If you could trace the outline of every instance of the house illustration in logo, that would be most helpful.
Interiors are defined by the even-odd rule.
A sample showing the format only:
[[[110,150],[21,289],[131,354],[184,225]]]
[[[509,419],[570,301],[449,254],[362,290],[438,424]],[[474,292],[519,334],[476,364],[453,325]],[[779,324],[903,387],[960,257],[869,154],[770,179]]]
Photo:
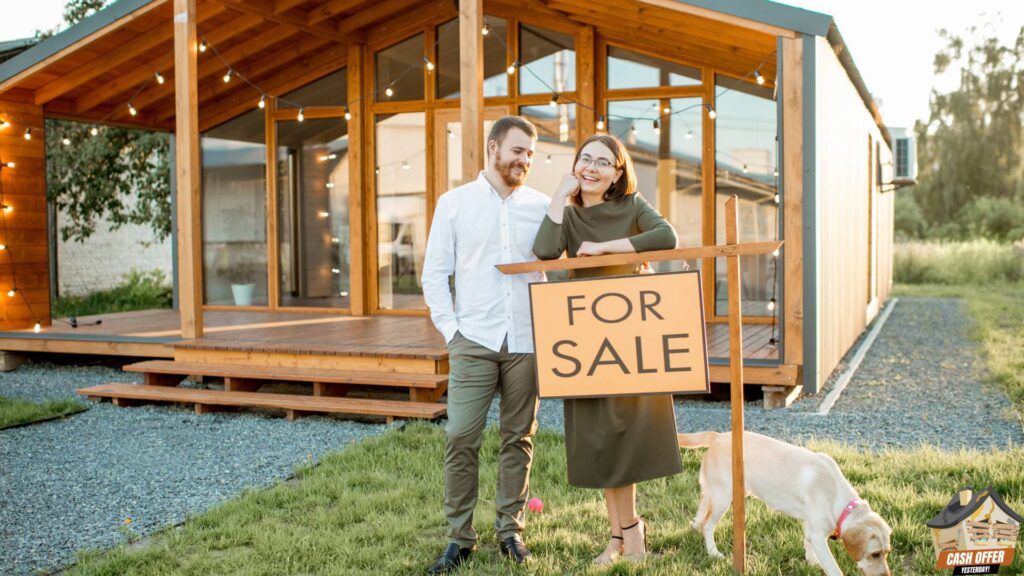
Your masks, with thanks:
[[[940,559],[946,553],[980,550],[1009,550],[1011,558],[1019,532],[1020,526],[1024,519],[1010,508],[991,486],[975,494],[969,486],[961,489],[941,512],[927,523],[931,530],[936,553]]]

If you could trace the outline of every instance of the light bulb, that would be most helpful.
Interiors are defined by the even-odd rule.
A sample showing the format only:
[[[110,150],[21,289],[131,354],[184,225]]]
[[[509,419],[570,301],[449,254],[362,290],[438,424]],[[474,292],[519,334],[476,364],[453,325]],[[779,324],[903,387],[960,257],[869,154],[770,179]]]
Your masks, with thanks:
[[[774,311],[776,307],[776,301],[773,297],[768,303],[767,306],[768,311]]]
[[[340,269],[338,268],[332,268],[331,271],[334,274],[340,274]]]
[[[318,215],[321,218],[326,218],[330,216],[329,212],[325,211],[320,211],[319,210]]]
[[[385,93],[386,97],[391,97],[394,95],[394,91],[390,85],[386,88]]]
[[[91,128],[90,131],[91,136],[97,136],[98,134],[98,128],[94,126],[94,127]]]
[[[129,114],[132,116],[136,116],[137,115],[137,111],[131,103],[128,103],[127,107],[128,107]]]
[[[714,119],[718,116],[717,115],[716,111],[712,108],[710,104],[705,104],[706,110],[708,111],[708,115],[710,119]]]
[[[224,83],[228,83],[230,82],[232,78],[233,70],[229,67],[227,71],[225,74],[222,79]]]
[[[513,63],[509,65],[506,71],[510,75],[514,74],[516,70],[517,65],[515,61]]]
[[[659,136],[661,132],[660,129],[659,121],[654,119],[653,123],[653,127],[654,133]]]
[[[672,110],[671,107],[667,106],[663,108],[663,114],[670,114]]]
[[[771,254],[772,256],[777,258],[780,254],[780,253],[779,249],[775,249]]]
[[[485,22],[482,27],[481,32],[483,36],[487,36],[490,32],[490,28],[489,24]]]
[[[692,130],[690,130],[686,133],[685,138],[688,139],[693,139],[694,136]]]
[[[598,120],[596,124],[596,129],[599,130],[604,130],[605,128],[605,116],[601,115]]]
[[[424,55],[423,59],[425,63],[425,66],[428,71],[433,71],[435,68],[435,66],[431,60],[425,56]]]
[[[164,77],[160,72],[156,72],[155,74],[155,78],[158,84],[163,85],[166,81]]]
[[[553,93],[550,101],[549,104],[552,107],[557,107],[558,105],[558,99],[559,97],[557,93]]]
[[[546,157],[545,162],[547,164],[551,164],[552,160],[552,158],[550,154],[549,153]]]
[[[743,173],[748,173],[748,166],[747,164],[743,164],[742,169]]]
[[[637,129],[634,123],[630,128],[631,134],[634,138],[637,134]]]
[[[301,123],[302,122],[304,121],[304,109],[300,107],[297,117],[297,121]]]
[[[13,288],[9,290],[7,294],[10,297],[14,297],[17,291],[17,288]]]
[[[0,164],[0,167],[12,168],[12,169],[16,167],[16,163],[12,161],[4,163]]]
[[[205,38],[199,43],[198,50],[200,53],[204,53],[207,49],[207,42]]]
[[[352,115],[348,107],[349,106],[344,106],[344,117],[346,121],[351,120]]]
[[[6,248],[7,248],[5,244],[0,244],[0,251],[6,250]]]
[[[27,140],[31,140],[32,136],[32,130],[31,128],[27,128],[24,134],[24,139]]]
[[[266,105],[265,96],[266,95],[261,95],[258,102],[258,108],[260,109],[264,109]]]
[[[760,74],[759,70],[755,70],[754,74],[756,82],[759,85],[764,85],[765,83],[765,78]]]
[[[40,333],[41,331],[41,325],[38,321],[34,326],[33,330],[35,334],[36,333]]]
[[[6,205],[6,204],[2,206],[2,209],[4,213],[9,213],[13,211],[13,207],[10,205]]]
[[[774,200],[775,204],[779,204],[780,202],[780,196],[777,192],[774,196]]]
[[[454,132],[450,129],[448,129],[447,132],[449,139],[454,139],[455,135]]]
[[[10,123],[6,120],[2,120],[1,122],[0,120],[0,129],[4,129],[10,127]]]
[[[411,166],[405,161],[403,161],[401,167],[402,170],[410,170],[411,168]]]
[[[71,144],[71,140],[68,138],[66,137],[62,139],[62,143],[64,146],[68,146]]]

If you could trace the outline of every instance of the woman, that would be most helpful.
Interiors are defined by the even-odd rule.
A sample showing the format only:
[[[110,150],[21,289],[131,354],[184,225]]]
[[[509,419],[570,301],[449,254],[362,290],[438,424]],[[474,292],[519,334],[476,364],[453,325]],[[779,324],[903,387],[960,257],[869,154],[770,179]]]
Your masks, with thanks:
[[[564,403],[569,484],[580,487],[604,489],[611,534],[608,546],[593,562],[601,565],[610,564],[621,556],[633,561],[646,556],[646,526],[636,511],[636,483],[681,472],[682,467],[677,443],[673,401],[670,395],[568,399]],[[676,247],[676,234],[671,225],[636,192],[636,174],[625,146],[614,136],[598,134],[587,139],[578,151],[572,173],[564,176],[535,239],[534,252],[541,259],[557,259],[566,249],[570,257],[669,249]],[[575,270],[570,276],[577,278],[637,274],[640,268],[637,264]]]

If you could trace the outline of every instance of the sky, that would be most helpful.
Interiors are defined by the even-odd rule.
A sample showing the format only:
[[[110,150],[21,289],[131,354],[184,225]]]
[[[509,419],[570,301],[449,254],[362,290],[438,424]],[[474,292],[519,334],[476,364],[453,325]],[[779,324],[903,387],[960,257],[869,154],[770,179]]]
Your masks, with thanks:
[[[868,88],[880,105],[883,120],[889,127],[912,127],[915,120],[927,118],[929,97],[933,86],[948,92],[956,87],[956,74],[948,74],[943,78],[935,78],[932,65],[934,56],[944,45],[936,30],[944,28],[964,34],[968,26],[974,25],[998,35],[1004,44],[1011,44],[1024,20],[1024,0],[787,0],[787,4],[832,15]],[[50,29],[61,24],[64,0],[0,0],[5,12],[0,22],[0,41],[34,36],[36,29]]]

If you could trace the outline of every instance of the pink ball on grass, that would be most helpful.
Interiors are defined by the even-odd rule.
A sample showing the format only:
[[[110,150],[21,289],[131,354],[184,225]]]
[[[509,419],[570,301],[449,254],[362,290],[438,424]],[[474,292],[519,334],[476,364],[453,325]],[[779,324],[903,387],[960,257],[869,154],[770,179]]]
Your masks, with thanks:
[[[544,505],[541,499],[534,497],[528,501],[527,508],[532,512],[538,513],[543,511]]]

